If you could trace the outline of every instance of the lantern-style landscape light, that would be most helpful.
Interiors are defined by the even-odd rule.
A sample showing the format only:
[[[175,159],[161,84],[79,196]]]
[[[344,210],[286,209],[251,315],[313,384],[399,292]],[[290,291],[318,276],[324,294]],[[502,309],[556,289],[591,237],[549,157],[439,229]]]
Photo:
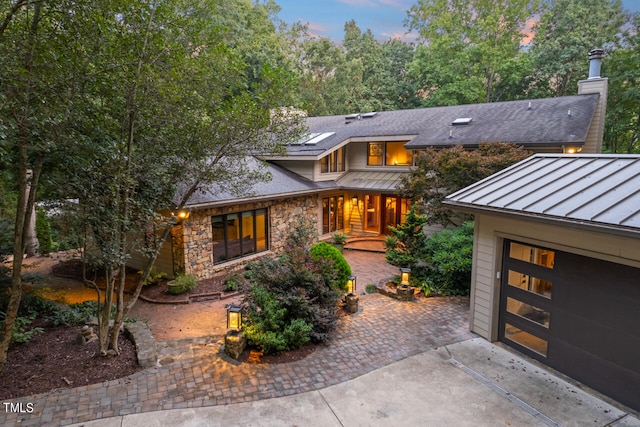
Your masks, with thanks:
[[[400,268],[401,276],[401,285],[405,285],[407,286],[409,285],[411,269],[409,268]]]
[[[347,285],[347,293],[350,294],[355,294],[356,292],[356,276],[351,276],[348,278]]]
[[[240,331],[242,326],[242,307],[234,305],[229,305],[227,309],[227,329],[231,330]]]

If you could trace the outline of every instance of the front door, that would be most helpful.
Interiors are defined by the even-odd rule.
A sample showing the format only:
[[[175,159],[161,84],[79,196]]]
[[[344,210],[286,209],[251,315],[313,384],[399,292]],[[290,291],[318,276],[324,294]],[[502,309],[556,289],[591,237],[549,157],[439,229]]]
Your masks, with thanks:
[[[382,203],[382,228],[381,230],[382,234],[390,234],[389,227],[395,227],[399,224],[403,224],[410,206],[410,201],[411,200],[394,195],[381,195]]]

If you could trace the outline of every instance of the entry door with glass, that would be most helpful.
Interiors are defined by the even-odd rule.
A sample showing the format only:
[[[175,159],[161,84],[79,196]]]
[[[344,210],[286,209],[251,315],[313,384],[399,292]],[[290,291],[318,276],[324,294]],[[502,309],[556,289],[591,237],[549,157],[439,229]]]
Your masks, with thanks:
[[[548,357],[550,333],[552,322],[552,306],[555,251],[522,243],[506,240],[504,250],[501,292],[500,326],[499,335],[500,340],[535,358],[544,359]]]

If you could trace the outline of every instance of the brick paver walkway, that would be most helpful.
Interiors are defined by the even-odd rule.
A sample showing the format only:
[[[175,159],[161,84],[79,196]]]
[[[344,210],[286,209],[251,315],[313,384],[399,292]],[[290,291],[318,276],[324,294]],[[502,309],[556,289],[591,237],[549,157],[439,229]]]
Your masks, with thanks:
[[[330,341],[302,360],[290,363],[274,365],[241,364],[223,355],[220,339],[200,338],[163,343],[161,350],[164,366],[148,369],[119,380],[21,398],[12,402],[33,403],[33,413],[7,413],[0,407],[0,426],[15,426],[67,425],[100,418],[166,409],[186,408],[230,404],[285,396],[319,389],[344,382],[397,361],[440,346],[468,339],[473,336],[468,329],[468,298],[434,298],[420,299],[413,302],[402,302],[377,294],[361,297],[359,312],[353,315],[342,317]],[[361,283],[366,284],[368,279],[364,275]]]

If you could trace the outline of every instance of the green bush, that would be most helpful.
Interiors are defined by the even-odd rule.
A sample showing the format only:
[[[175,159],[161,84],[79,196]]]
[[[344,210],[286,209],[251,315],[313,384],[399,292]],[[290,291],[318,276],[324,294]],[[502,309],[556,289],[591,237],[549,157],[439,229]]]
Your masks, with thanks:
[[[445,295],[468,295],[470,290],[474,227],[473,222],[467,222],[453,230],[446,230],[434,234],[428,241],[426,247],[426,259],[429,264],[429,268],[423,286],[438,294]]]
[[[325,242],[321,242],[314,244],[311,248],[311,254],[315,259],[320,257],[330,259],[333,261],[334,268],[337,270],[337,285],[341,290],[346,290],[348,278],[352,275],[352,271],[348,263],[340,251],[333,246]]]
[[[244,280],[242,276],[236,273],[229,276],[225,278],[224,283],[224,291],[227,292],[237,291],[243,284]]]
[[[56,310],[50,315],[46,318],[56,326],[60,325],[75,326],[86,324],[92,317],[96,317],[98,312],[98,301],[85,301],[85,302],[69,305],[67,309],[66,307],[61,307]],[[111,317],[115,315],[116,308],[115,303],[111,308]]]
[[[30,341],[35,334],[43,332],[43,328],[39,327],[31,328],[29,327],[34,320],[36,316],[34,314],[29,316],[19,316],[15,319],[12,331],[11,342],[18,343],[25,343]],[[4,321],[5,313],[0,312],[0,327],[4,328]]]
[[[51,232],[51,226],[49,220],[47,219],[45,211],[43,207],[39,207],[36,214],[36,233],[39,245],[39,252],[44,255],[51,253],[53,244]]]
[[[342,246],[345,245],[348,239],[348,235],[344,233],[340,232],[337,232],[333,234],[332,239],[333,244]]]
[[[424,259],[425,251],[425,247],[427,243],[427,237],[423,230],[427,221],[426,217],[418,214],[413,205],[406,216],[405,223],[401,224],[396,227],[389,227],[392,235],[385,238],[386,255],[386,260],[391,264],[401,267],[414,268],[420,260]]]
[[[168,291],[174,295],[181,294],[188,291],[195,289],[197,283],[194,276],[181,273],[176,276],[176,278],[168,283]]]
[[[277,259],[268,259],[264,258],[249,265],[245,274],[249,284],[245,294],[246,312],[243,331],[250,344],[260,347],[265,353],[269,353],[297,348],[307,342],[321,342],[328,339],[330,331],[335,328],[338,318],[338,302],[343,294],[340,287],[339,273],[334,264],[334,257],[312,256],[309,241],[304,236],[310,233],[293,232],[294,238],[288,239],[286,254]],[[324,244],[339,254],[340,251],[330,245]]]

